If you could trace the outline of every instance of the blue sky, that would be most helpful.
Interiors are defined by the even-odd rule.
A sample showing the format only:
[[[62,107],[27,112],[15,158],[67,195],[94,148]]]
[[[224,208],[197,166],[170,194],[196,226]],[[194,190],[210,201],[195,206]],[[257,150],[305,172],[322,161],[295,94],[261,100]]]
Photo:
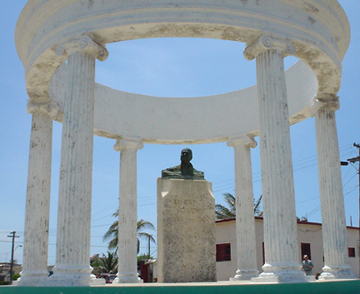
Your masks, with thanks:
[[[245,45],[241,43],[206,39],[148,39],[111,44],[107,45],[110,55],[106,62],[97,62],[96,81],[119,90],[157,96],[182,97],[201,96],[228,92],[254,85],[256,81],[255,62],[245,60],[242,53]],[[31,116],[26,112],[27,96],[24,77],[24,70],[16,52],[14,41],[14,32],[17,19],[26,0],[6,1],[2,0],[2,9],[0,13],[0,27],[2,38],[0,45],[0,107],[1,111],[0,128],[0,217],[0,262],[10,260],[11,246],[10,240],[7,236],[12,230],[17,232],[16,246],[23,243],[26,188]],[[360,44],[360,0],[341,0],[340,2],[349,18],[352,34],[350,46],[343,62],[342,86],[339,93],[341,108],[336,112],[341,161],[358,155],[358,150],[351,145],[355,142],[360,144],[360,107],[358,89],[360,74],[359,60]],[[114,140],[95,137],[94,147],[92,226],[91,254],[105,253],[107,249],[102,237],[110,224],[115,220],[112,216],[118,205],[119,167],[120,154],[113,150]],[[321,222],[314,119],[309,119],[291,127],[292,152],[293,158],[296,201],[296,209],[298,217],[307,216],[309,221]],[[155,145],[145,144],[144,148],[138,152],[138,218],[146,219],[156,224],[156,180],[161,174],[162,169],[179,164],[180,150],[186,146],[174,145]],[[194,155],[193,164],[196,169],[204,171],[206,179],[213,183],[213,190],[217,203],[222,203],[222,194],[227,192],[234,193],[234,178],[233,149],[223,143],[190,146]],[[61,124],[54,122],[49,259],[49,264],[55,264],[56,222],[61,140]],[[350,225],[350,217],[354,226],[359,226],[359,203],[357,165],[342,167],[346,218],[347,225]],[[259,147],[252,150],[254,197],[258,198],[261,194]],[[15,258],[22,262],[22,247],[15,250]],[[287,68],[297,59],[288,57],[284,60]],[[142,241],[142,252],[146,252],[146,242]],[[152,244],[151,252],[156,256],[156,246]],[[148,231],[156,236],[156,232]]]

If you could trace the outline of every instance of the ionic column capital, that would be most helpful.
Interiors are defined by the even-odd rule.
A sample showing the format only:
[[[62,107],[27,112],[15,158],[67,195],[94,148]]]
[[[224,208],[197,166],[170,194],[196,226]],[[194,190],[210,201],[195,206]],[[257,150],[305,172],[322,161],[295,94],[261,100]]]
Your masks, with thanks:
[[[239,136],[229,137],[229,138],[227,142],[227,146],[232,147],[234,147],[240,144],[242,144],[249,147],[254,148],[257,146],[257,142],[252,138],[246,135],[243,135]]]
[[[58,107],[53,101],[47,102],[37,103],[31,100],[28,100],[27,108],[27,112],[31,114],[33,114],[37,112],[40,112],[48,114],[49,116],[53,118],[57,116],[59,112],[59,108]]]
[[[87,35],[82,35],[84,36],[79,36],[71,38],[60,44],[56,47],[56,54],[60,56],[64,55],[67,56],[77,51],[79,51],[88,54],[101,61],[106,60],[109,54],[107,49],[101,45],[100,45]]]
[[[334,111],[338,110],[340,107],[339,97],[334,94],[330,94],[324,93],[316,96],[313,100],[310,106],[310,113],[313,118],[318,110],[325,110]]]
[[[113,148],[114,148],[115,151],[122,151],[129,148],[137,150],[139,150],[143,148],[144,144],[143,144],[141,139],[139,138],[132,138],[122,137],[121,139],[117,139],[116,142],[116,143]]]
[[[276,50],[282,52],[283,56],[294,55],[296,51],[295,47],[291,41],[275,38],[269,35],[262,35],[261,37],[257,39],[254,43],[251,44],[246,47],[243,53],[245,58],[248,60],[252,60],[257,57],[260,53],[270,50]]]

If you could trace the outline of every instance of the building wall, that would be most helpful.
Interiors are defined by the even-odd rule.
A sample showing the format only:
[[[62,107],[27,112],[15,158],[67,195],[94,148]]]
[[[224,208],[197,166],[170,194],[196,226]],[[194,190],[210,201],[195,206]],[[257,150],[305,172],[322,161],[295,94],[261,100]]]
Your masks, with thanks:
[[[349,227],[347,228],[348,246],[349,247],[355,248],[355,257],[349,257],[349,263],[352,268],[355,275],[360,276],[359,262],[360,257],[359,244],[359,228]]]
[[[234,276],[237,269],[236,240],[236,236],[235,219],[216,221],[216,244],[230,243],[231,249],[231,261],[221,261],[217,262],[217,281],[229,280],[229,278]],[[311,258],[314,264],[313,274],[321,273],[324,265],[323,259],[322,236],[322,228],[320,223],[297,222],[298,233],[299,261],[300,263],[302,259],[301,252],[301,243],[310,243],[311,254]],[[349,227],[347,228],[348,244],[349,247],[355,248],[355,257],[349,257],[349,263],[352,268],[355,275],[359,276],[359,249],[358,245],[359,233],[359,228]],[[263,258],[263,242],[264,238],[263,233],[263,222],[262,218],[256,218],[255,221],[256,243],[257,261],[257,266],[259,273],[262,272]]]
[[[217,281],[229,280],[229,278],[235,275],[236,267],[237,263],[236,254],[236,241],[235,224],[235,220],[230,222],[216,222],[215,231],[216,229],[216,244],[230,243],[231,249],[231,260],[225,261],[216,262]]]

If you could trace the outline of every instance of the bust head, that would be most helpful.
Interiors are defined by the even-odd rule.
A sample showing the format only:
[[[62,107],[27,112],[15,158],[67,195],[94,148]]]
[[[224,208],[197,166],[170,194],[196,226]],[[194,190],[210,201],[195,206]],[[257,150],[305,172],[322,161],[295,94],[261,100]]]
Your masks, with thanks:
[[[190,162],[191,161],[193,156],[192,154],[192,150],[188,148],[184,148],[181,152],[180,161],[181,159],[181,164],[177,166],[168,168],[164,170],[162,170],[162,178],[166,178],[185,179],[189,179],[204,180],[204,173],[200,171],[195,170]]]
[[[181,162],[188,163],[192,160],[192,150],[188,148],[184,148],[181,152],[181,156],[180,158]]]

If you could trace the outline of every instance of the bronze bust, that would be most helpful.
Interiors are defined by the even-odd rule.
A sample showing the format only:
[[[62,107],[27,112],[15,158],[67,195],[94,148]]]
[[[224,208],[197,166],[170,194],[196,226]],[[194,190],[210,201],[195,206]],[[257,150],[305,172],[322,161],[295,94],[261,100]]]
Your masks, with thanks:
[[[180,160],[181,160],[181,164],[177,166],[168,168],[164,170],[162,170],[162,178],[169,179],[167,178],[186,179],[195,179],[204,180],[204,172],[198,171],[197,170],[193,168],[193,166],[190,162],[192,159],[192,150],[188,148],[186,148],[181,151],[181,155]]]

